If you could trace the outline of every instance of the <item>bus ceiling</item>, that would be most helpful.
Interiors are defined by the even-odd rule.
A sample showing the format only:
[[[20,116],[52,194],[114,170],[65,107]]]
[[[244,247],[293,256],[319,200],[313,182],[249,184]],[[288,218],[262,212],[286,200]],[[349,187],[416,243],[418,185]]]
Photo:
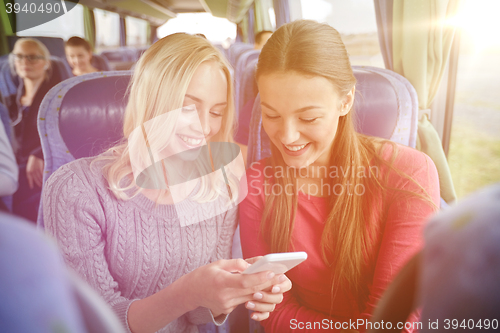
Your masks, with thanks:
[[[117,13],[123,16],[131,16],[149,21],[152,25],[159,26],[180,13],[211,13],[213,16],[225,18],[234,23],[239,23],[255,0],[139,0],[116,0],[112,1],[108,0],[80,0],[79,3],[88,7],[101,9]]]

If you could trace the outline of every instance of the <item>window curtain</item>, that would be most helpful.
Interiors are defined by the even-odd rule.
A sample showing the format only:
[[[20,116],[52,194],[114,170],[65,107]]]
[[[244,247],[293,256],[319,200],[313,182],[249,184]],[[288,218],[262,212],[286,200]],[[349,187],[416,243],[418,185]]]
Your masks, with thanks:
[[[251,7],[250,7],[247,13],[247,20],[248,24],[247,33],[247,42],[253,44],[255,39],[255,11],[253,6]]]
[[[7,36],[14,35],[16,31],[15,22],[15,13],[7,14],[5,6],[6,1],[0,1],[0,55],[8,54],[10,52],[7,40]],[[12,21],[12,26],[11,24]]]
[[[241,34],[239,34],[241,42],[248,43],[248,16],[245,15],[240,23],[238,24],[239,30],[238,32],[241,32]],[[238,42],[238,37],[237,40]]]
[[[120,21],[119,19],[120,25],[120,46],[123,47],[127,45],[126,36],[126,23],[125,18],[120,16]]]
[[[381,48],[386,67],[406,77],[416,89],[419,100],[419,109],[428,110],[438,90],[449,56],[455,32],[455,27],[446,23],[448,19],[456,15],[461,0],[400,0],[396,1],[388,0],[374,0],[380,39]],[[429,121],[428,115],[423,112],[419,119],[417,145],[417,149],[429,155],[436,165],[439,174],[441,197],[449,204],[457,199],[447,160],[438,133]]]
[[[235,42],[239,43],[243,42],[243,31],[242,24],[241,22],[237,24],[237,34],[235,40]]]
[[[383,56],[385,67],[390,70],[394,71],[393,64],[392,48],[392,44],[393,4],[393,0],[374,0],[374,5],[375,7],[378,37],[379,42],[381,51]]]
[[[262,0],[254,2],[255,10],[255,32],[265,31],[272,31],[273,29],[270,18],[269,14],[269,10],[272,6],[272,0]]]
[[[83,6],[84,29],[85,38],[90,44],[92,48],[92,50],[95,50],[96,34],[95,19],[93,9],[90,8],[86,6]]]
[[[149,39],[149,43],[152,44],[153,44],[158,40],[157,33],[158,26],[151,25],[148,21],[147,28],[147,35]]]
[[[276,29],[277,29],[282,25],[287,23],[290,22],[290,12],[289,1],[287,0],[273,0],[274,10],[275,10],[276,22]]]

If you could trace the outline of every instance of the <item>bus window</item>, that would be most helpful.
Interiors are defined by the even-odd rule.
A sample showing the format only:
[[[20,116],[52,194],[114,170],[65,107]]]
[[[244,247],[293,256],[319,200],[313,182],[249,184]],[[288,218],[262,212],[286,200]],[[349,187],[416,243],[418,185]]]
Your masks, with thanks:
[[[170,20],[158,29],[158,37],[161,38],[168,35],[179,32],[183,32],[191,34],[201,33],[205,35],[211,42],[219,44],[227,41],[228,39],[234,41],[236,37],[236,25],[226,19],[215,17],[208,13],[186,13],[184,14],[178,14],[177,17]]]
[[[500,68],[498,64],[500,53],[500,23],[497,16],[500,9],[500,2],[493,0],[485,0],[480,2],[465,0],[462,12],[458,17],[456,23],[461,27],[460,52],[458,64],[455,100],[448,159],[458,199],[485,186],[500,181],[500,100],[497,88],[500,84]]]
[[[143,47],[148,45],[148,37],[147,35],[148,31],[147,22],[143,20],[132,17],[126,17],[125,20],[126,22],[127,46],[138,47]]]
[[[83,5],[76,5],[74,8],[65,14],[58,17],[58,18],[32,28],[17,32],[16,35],[21,37],[34,36],[59,37],[65,40],[73,36],[85,37],[84,29],[83,10]]]
[[[120,19],[119,14],[106,11],[98,9],[94,9],[95,22],[96,26],[96,50],[98,54],[104,50],[112,49],[120,46],[120,32],[119,28],[120,24],[119,21]]]
[[[342,39],[345,45],[351,61],[351,65],[364,65],[384,68],[384,63],[378,40],[376,18],[374,5],[372,0],[343,1],[339,0],[301,0],[302,18],[327,23],[338,31],[342,35]]]

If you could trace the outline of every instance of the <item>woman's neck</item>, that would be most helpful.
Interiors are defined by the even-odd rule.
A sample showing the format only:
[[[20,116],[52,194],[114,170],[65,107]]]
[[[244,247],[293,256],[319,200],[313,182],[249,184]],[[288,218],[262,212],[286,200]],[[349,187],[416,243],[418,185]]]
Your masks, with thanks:
[[[42,83],[44,79],[44,77],[42,77],[38,79],[24,79],[24,85],[25,91],[21,99],[21,104],[24,106],[30,106],[35,95],[38,89]]]
[[[97,69],[91,65],[89,65],[89,66],[83,69],[76,69],[78,68],[73,69],[73,74],[77,76],[80,75],[96,72],[97,72]]]

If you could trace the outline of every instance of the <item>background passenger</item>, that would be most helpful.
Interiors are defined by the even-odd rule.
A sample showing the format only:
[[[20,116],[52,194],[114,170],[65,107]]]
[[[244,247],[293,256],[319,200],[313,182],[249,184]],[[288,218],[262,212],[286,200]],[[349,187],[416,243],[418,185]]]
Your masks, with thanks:
[[[254,49],[257,50],[261,50],[264,45],[271,36],[274,33],[271,31],[259,31],[255,36],[254,41],[255,39],[254,45]]]
[[[167,150],[171,152],[194,151],[204,142],[231,142],[234,123],[233,87],[228,64],[220,52],[205,39],[185,34],[173,34],[158,41],[147,50],[138,62],[129,87],[130,94],[124,117],[124,141],[96,158],[84,158],[65,165],[56,171],[48,180],[44,191],[43,212],[47,232],[56,238],[68,265],[76,270],[111,306],[126,327],[133,332],[198,332],[196,325],[212,322],[222,325],[227,315],[238,305],[244,303],[253,308],[257,320],[264,320],[291,287],[290,281],[283,275],[275,276],[268,271],[251,275],[233,274],[244,270],[249,265],[242,259],[226,260],[230,257],[233,235],[237,222],[237,209],[233,208],[213,217],[207,217],[197,209],[203,203],[220,203],[224,198],[217,189],[201,181],[185,183],[190,197],[176,204],[168,183],[166,189],[143,188],[136,183],[132,162],[136,158],[127,141],[136,133],[147,133],[148,148],[152,155]],[[199,214],[199,222],[181,226],[179,215]],[[181,122],[186,116],[199,117],[200,128],[193,122]],[[184,165],[197,163],[190,154],[180,159]],[[261,291],[272,286],[279,287],[276,293]],[[184,172],[184,168],[172,170],[167,167],[162,172]],[[158,126],[158,131],[151,131],[151,126]]]
[[[0,124],[0,211],[10,211],[7,206],[4,202],[1,197],[13,195],[16,191],[18,187],[18,168],[15,157],[13,152],[11,143],[6,133],[4,124]]]
[[[389,141],[366,136],[355,132],[352,119],[356,83],[346,50],[338,32],[330,26],[311,21],[301,20],[281,26],[270,38],[262,50],[257,67],[256,77],[261,99],[263,126],[271,141],[272,157],[253,164],[247,172],[249,194],[240,206],[241,238],[244,258],[275,252],[306,251],[309,259],[287,273],[293,283],[293,289],[262,324],[268,332],[288,332],[298,328],[297,323],[312,323],[327,320],[337,324],[351,320],[368,319],[387,285],[398,271],[421,247],[423,226],[427,217],[435,210],[439,201],[438,176],[434,165],[428,156],[415,150]]]
[[[27,38],[20,38],[15,44],[9,59],[11,68],[21,79],[17,95],[5,99],[14,130],[14,150],[19,168],[19,190],[14,194],[13,203],[13,212],[32,221],[36,221],[40,198],[44,166],[43,155],[37,125],[38,109],[46,93],[55,85],[61,81],[60,75],[52,74],[49,50],[42,43],[35,39]]]
[[[79,37],[76,36],[69,38],[65,45],[65,51],[67,60],[72,69],[72,73],[76,76],[89,73],[97,72],[99,70],[91,65],[92,55],[92,50],[91,46],[88,41]]]

